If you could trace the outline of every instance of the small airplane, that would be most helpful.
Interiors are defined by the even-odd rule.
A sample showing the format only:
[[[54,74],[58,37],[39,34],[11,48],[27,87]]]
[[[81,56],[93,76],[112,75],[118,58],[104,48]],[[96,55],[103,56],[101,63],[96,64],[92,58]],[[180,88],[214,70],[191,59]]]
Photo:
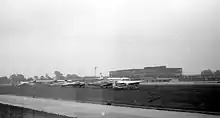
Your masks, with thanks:
[[[58,82],[52,82],[47,85],[51,86],[60,86],[64,83]]]
[[[63,82],[65,83],[61,84],[61,87],[65,87],[69,86],[74,87],[85,87],[85,82],[76,81],[74,82]]]
[[[48,85],[51,86],[60,86],[65,83],[67,82],[71,82],[73,81],[61,80],[52,80],[54,81],[50,81]]]
[[[26,81],[22,81],[18,84],[17,85],[17,86],[28,85],[34,85],[34,83],[32,82]]]
[[[129,79],[131,78],[126,77],[118,78],[120,77],[116,78],[110,78],[112,77],[108,78],[104,78],[102,75],[101,73],[100,80],[106,80],[107,83],[111,83],[113,85],[110,85],[114,88],[126,88],[131,89],[139,87],[137,86],[143,81],[136,81]]]
[[[113,88],[118,89],[138,89],[138,85],[142,82],[140,81],[134,81],[131,80],[127,81],[115,81],[113,84]]]
[[[122,78],[106,78],[106,80],[114,82],[115,81],[130,81],[130,78],[124,77]]]
[[[134,81],[128,80],[130,81],[117,81],[118,84],[123,84],[121,83],[128,85],[137,85],[141,83],[143,81]]]
[[[92,87],[105,88],[111,88],[113,83],[108,81],[102,80],[94,82],[88,84],[88,86]]]

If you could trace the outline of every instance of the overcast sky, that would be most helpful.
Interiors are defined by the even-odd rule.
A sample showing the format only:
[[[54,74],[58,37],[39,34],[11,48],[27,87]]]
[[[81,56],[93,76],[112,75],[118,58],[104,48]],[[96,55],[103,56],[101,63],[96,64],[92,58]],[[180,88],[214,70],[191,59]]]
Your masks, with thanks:
[[[26,76],[43,75],[47,74],[52,75],[55,70],[58,70],[65,74],[69,73],[83,75],[94,75],[94,66],[98,66],[97,73],[104,72],[105,76],[111,70],[130,68],[142,68],[146,66],[163,65],[170,67],[182,67],[185,74],[199,73],[202,69],[220,69],[220,21],[220,4],[219,0],[0,0],[0,76],[9,75],[13,73],[21,73]]]

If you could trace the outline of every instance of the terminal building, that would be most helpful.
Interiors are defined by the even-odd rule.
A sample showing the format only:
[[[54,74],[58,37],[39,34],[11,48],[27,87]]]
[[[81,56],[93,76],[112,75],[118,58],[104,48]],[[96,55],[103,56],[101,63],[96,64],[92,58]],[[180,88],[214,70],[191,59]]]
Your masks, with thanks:
[[[130,69],[122,70],[110,71],[109,74],[110,77],[127,77],[135,79],[153,78],[178,78],[182,76],[182,68],[168,68],[165,66],[157,66],[153,67],[144,67],[144,69]]]

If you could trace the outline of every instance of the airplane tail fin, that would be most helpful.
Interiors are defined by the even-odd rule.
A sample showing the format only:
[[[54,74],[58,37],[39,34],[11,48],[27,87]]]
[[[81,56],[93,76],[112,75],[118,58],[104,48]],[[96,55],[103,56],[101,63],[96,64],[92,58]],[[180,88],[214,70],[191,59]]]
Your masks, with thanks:
[[[102,80],[105,78],[103,76],[101,72],[100,75],[99,79]]]
[[[101,72],[100,74],[100,78],[98,79],[103,80],[107,80],[107,79]]]

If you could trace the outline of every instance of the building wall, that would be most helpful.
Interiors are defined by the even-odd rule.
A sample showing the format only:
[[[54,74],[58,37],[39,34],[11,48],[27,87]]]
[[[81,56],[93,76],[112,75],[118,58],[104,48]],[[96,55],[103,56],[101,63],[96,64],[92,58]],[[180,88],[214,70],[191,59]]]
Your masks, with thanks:
[[[143,69],[136,69],[124,70],[112,71],[109,73],[110,77],[126,77],[137,78],[154,77],[177,77],[182,76],[182,68],[167,68],[163,66],[159,67],[146,67]]]

